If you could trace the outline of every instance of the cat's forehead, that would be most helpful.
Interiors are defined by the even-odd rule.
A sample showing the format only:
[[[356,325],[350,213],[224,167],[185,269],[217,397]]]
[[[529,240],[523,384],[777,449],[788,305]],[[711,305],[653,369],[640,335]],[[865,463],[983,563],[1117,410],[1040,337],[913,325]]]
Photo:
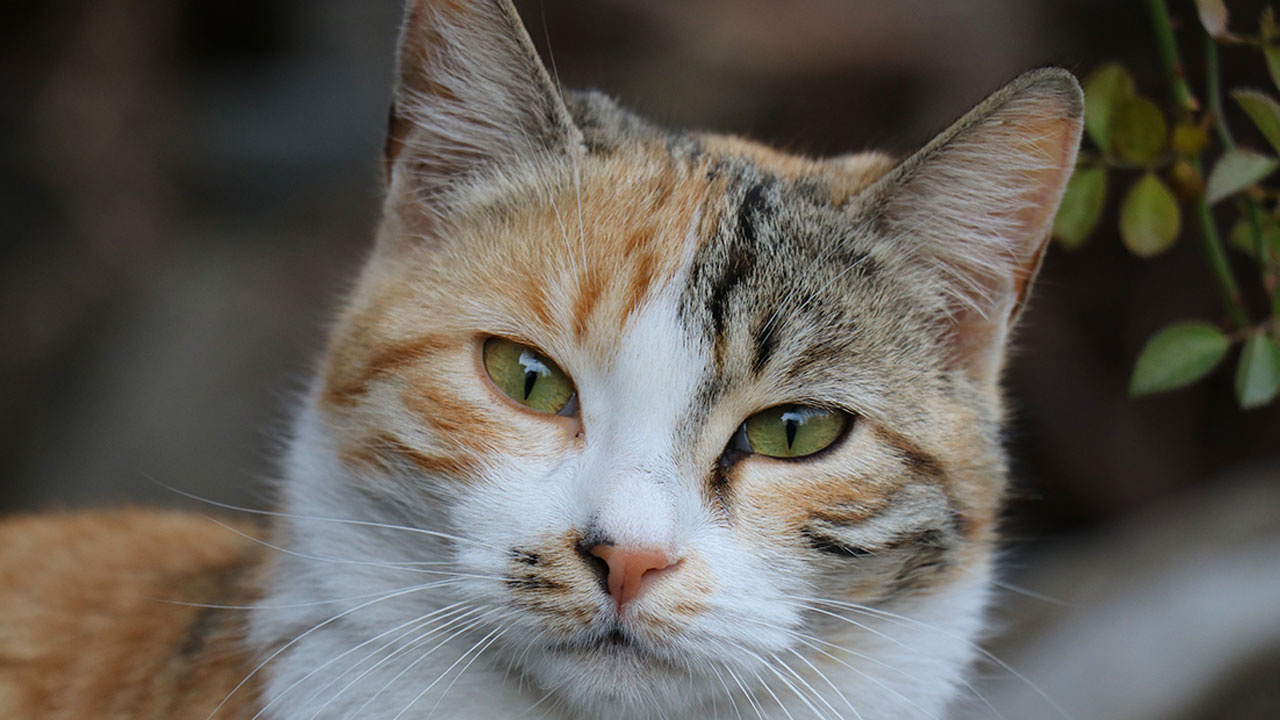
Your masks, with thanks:
[[[787,155],[739,138],[664,130],[620,108],[598,94],[570,95],[570,110],[582,135],[581,154],[484,182],[428,250],[405,264],[403,255],[385,252],[380,264],[402,279],[391,283],[375,272],[373,282],[419,308],[457,308],[455,318],[432,313],[427,324],[452,326],[452,331],[500,334],[538,347],[564,363],[612,364],[641,312],[661,297],[670,313],[668,334],[704,349],[697,404],[709,408],[725,391],[760,381],[781,385],[793,400],[826,399],[856,386],[860,378],[884,386],[884,358],[908,358],[928,333],[912,333],[901,286],[876,246],[883,244],[873,219],[856,213],[858,194],[888,170],[892,162],[879,153],[818,161]],[[385,315],[419,324],[425,320],[409,307]],[[414,215],[414,198],[407,195],[408,216]],[[405,233],[404,227],[393,225],[383,230]]]
[[[670,154],[675,160],[688,162],[709,161],[717,170],[736,165],[740,172],[724,173],[728,177],[741,180],[741,169],[746,168],[795,184],[797,191],[840,206],[888,172],[893,166],[893,159],[881,152],[868,152],[816,159],[781,152],[767,145],[736,136],[711,133],[677,131],[661,127],[625,109],[598,92],[569,92],[566,96],[567,106],[587,152],[597,156],[607,156],[621,149],[646,146],[653,150]]]

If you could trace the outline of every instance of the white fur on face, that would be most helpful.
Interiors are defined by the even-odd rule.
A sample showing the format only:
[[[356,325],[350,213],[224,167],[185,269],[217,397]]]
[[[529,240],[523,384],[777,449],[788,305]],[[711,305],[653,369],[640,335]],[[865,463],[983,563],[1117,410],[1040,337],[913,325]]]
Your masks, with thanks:
[[[649,300],[620,336],[615,356],[595,363],[583,358],[554,358],[572,371],[580,393],[584,440],[580,448],[545,464],[495,456],[487,469],[487,481],[441,491],[430,478],[415,478],[438,503],[406,508],[367,495],[336,459],[316,408],[303,413],[290,461],[282,544],[300,554],[281,557],[268,590],[268,609],[254,613],[254,638],[265,653],[284,649],[268,666],[268,717],[421,717],[434,707],[437,718],[516,717],[535,706],[550,717],[725,718],[738,716],[902,718],[937,717],[971,652],[967,639],[976,629],[985,591],[985,567],[964,580],[892,611],[905,617],[859,613],[826,603],[818,575],[790,550],[759,545],[759,536],[742,534],[714,513],[705,493],[706,468],[697,466],[687,446],[700,429],[680,427],[710,354],[679,320],[677,279]],[[618,622],[607,594],[590,578],[571,589],[565,607],[589,607],[590,615],[574,620],[532,611],[516,602],[509,585],[513,551],[540,548],[592,526],[617,542],[666,548],[686,564],[635,601],[619,623],[634,640],[628,647],[600,647],[596,640]],[[349,518],[429,529],[465,539],[317,519]],[[696,615],[672,613],[673,598],[699,600]]]

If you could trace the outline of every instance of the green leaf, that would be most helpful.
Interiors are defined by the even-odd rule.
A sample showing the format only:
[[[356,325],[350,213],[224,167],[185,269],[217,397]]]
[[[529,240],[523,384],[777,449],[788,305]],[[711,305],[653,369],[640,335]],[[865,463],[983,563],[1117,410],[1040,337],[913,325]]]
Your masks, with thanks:
[[[1250,224],[1245,218],[1238,218],[1230,230],[1229,239],[1229,245],[1252,258],[1257,258],[1257,249]]]
[[[1183,322],[1166,327],[1149,340],[1137,359],[1129,389],[1130,396],[1135,397],[1172,390],[1186,385],[1207,375],[1221,362],[1230,346],[1229,339],[1213,326],[1202,322]]]
[[[1177,124],[1173,130],[1173,148],[1180,157],[1187,158],[1192,158],[1201,154],[1207,145],[1209,140],[1207,131],[1199,125],[1187,124]]]
[[[1256,260],[1258,256],[1258,244],[1248,220],[1242,217],[1235,222],[1230,231],[1229,244],[1235,249]],[[1263,241],[1268,245],[1268,253],[1272,258],[1280,256],[1280,226],[1273,218],[1264,218],[1260,229]]]
[[[1280,159],[1243,149],[1236,148],[1227,151],[1217,162],[1210,173],[1206,187],[1206,202],[1212,205],[1256,183],[1271,174],[1280,164]]]
[[[1280,227],[1272,220],[1263,223],[1262,232],[1262,238],[1267,244],[1269,251],[1269,255],[1274,258],[1280,255]],[[1255,245],[1255,254],[1257,249]]]
[[[1134,254],[1145,258],[1157,255],[1171,247],[1180,232],[1180,210],[1173,195],[1166,185],[1152,173],[1148,172],[1133,184],[1122,201],[1120,212],[1120,229],[1122,240],[1127,248]]]
[[[1265,94],[1254,90],[1235,90],[1230,93],[1233,98],[1248,115],[1267,140],[1276,150],[1280,152],[1280,104]]]
[[[1276,46],[1268,45],[1263,48],[1264,55],[1269,73],[1274,85],[1280,89],[1280,46]]]
[[[1166,121],[1158,106],[1149,99],[1139,96],[1133,96],[1121,100],[1115,107],[1110,120],[1109,132],[1113,150],[1122,158],[1138,165],[1147,165],[1157,158],[1166,145],[1169,133]]]
[[[1099,67],[1087,77],[1084,84],[1085,104],[1085,128],[1090,137],[1098,148],[1108,152],[1111,146],[1109,129],[1114,108],[1120,101],[1133,95],[1134,91],[1134,81],[1126,68],[1116,63],[1110,63]]]
[[[1246,343],[1240,357],[1235,378],[1235,386],[1236,396],[1241,408],[1248,409],[1260,407],[1272,401],[1280,390],[1280,350],[1273,341],[1264,334],[1253,335]]]
[[[1082,245],[1094,231],[1100,219],[1106,199],[1107,175],[1105,167],[1078,168],[1068,181],[1064,195],[1053,224],[1053,235],[1066,249],[1074,249]]]
[[[1228,26],[1228,13],[1223,0],[1195,0],[1200,21],[1209,35],[1216,38],[1223,37],[1229,37]]]

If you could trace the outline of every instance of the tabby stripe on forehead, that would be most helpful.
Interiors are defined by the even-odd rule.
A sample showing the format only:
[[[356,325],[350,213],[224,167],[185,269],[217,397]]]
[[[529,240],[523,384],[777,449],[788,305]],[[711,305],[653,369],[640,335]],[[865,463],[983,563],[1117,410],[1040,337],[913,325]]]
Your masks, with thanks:
[[[766,316],[761,317],[753,333],[755,338],[752,368],[755,373],[759,374],[772,357],[777,347],[778,342],[774,334],[777,319],[776,314],[781,309],[776,309]]]
[[[718,347],[725,332],[728,296],[735,288],[744,282],[755,267],[758,220],[770,213],[764,195],[766,189],[764,183],[757,183],[747,190],[738,209],[734,235],[725,242],[725,261],[721,276],[710,283],[707,309],[711,316],[713,336]]]

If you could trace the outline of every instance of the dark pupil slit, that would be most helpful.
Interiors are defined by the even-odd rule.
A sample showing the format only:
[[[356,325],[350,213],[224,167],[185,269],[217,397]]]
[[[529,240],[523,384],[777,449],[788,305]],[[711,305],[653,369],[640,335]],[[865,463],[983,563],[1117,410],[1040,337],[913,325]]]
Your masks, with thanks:
[[[524,383],[524,399],[527,400],[529,398],[539,376],[539,374],[535,371],[526,371]]]
[[[788,419],[784,421],[785,423],[785,429],[787,440],[787,445],[789,449],[792,448],[798,429],[798,422],[793,419]]]

